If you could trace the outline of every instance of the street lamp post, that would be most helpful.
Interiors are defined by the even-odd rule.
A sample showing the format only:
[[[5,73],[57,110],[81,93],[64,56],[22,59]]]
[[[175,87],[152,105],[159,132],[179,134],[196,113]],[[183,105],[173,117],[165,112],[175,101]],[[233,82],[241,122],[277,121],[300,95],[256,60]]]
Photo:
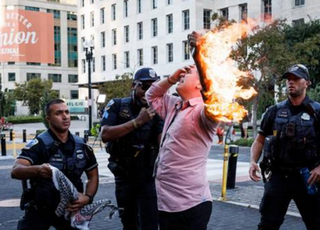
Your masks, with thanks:
[[[92,40],[88,41],[90,42],[86,41],[84,42],[83,46],[85,50],[86,58],[87,63],[88,61],[88,102],[89,128],[89,134],[91,133],[92,123],[92,104],[91,97],[92,99],[91,92],[91,64],[93,57],[93,53],[94,45]]]

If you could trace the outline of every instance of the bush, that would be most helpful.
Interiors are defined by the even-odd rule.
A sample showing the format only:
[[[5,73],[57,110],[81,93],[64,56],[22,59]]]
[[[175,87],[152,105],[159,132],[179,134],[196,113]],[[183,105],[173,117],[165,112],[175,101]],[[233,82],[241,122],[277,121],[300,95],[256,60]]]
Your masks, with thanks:
[[[254,140],[253,138],[249,138],[245,139],[243,138],[241,138],[233,142],[232,143],[232,144],[242,146],[246,146],[251,147],[252,143],[253,145]]]
[[[79,117],[75,115],[71,115],[70,119],[71,117],[71,120],[79,120]]]
[[[43,118],[40,116],[9,116],[7,119],[8,122],[13,124],[17,124],[30,123],[43,122]]]

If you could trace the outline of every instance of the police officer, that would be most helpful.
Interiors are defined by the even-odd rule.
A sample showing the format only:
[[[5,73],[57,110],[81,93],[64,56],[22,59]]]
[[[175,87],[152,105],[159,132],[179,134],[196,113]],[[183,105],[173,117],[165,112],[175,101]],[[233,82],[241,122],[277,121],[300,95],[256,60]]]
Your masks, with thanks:
[[[59,193],[54,187],[52,180],[52,172],[48,164],[56,167],[64,173],[77,189],[79,193],[79,199],[71,203],[68,208],[69,211],[76,211],[80,209],[85,205],[91,203],[98,187],[98,172],[96,159],[91,148],[80,138],[74,135],[69,132],[70,122],[70,116],[68,108],[64,101],[60,99],[55,99],[46,104],[46,118],[50,126],[48,130],[38,136],[24,147],[20,155],[15,162],[11,174],[12,178],[22,180],[30,179],[31,188],[25,190],[22,199],[21,208],[26,210],[25,215],[18,223],[18,230],[26,229],[38,230],[49,229],[51,225],[58,229],[63,230],[72,229],[70,222],[61,217],[55,216],[55,209],[59,203],[60,197]],[[88,179],[86,186],[85,193],[84,192],[83,184],[81,178],[84,171]]]
[[[158,79],[156,72],[150,68],[142,68],[135,73],[134,80],[132,87],[131,97],[118,99],[112,99],[107,105],[101,122],[103,126],[102,131],[102,138],[103,142],[107,142],[107,151],[110,155],[108,167],[115,176],[116,187],[115,191],[118,207],[124,209],[120,211],[120,217],[124,230],[135,230],[139,229],[144,230],[158,230],[158,217],[157,202],[154,179],[152,175],[153,171],[154,163],[158,153],[158,146],[163,126],[163,122],[147,104],[145,97],[145,93],[152,83]]]
[[[319,140],[320,125],[319,121],[320,109],[320,104],[311,100],[306,94],[306,90],[310,84],[310,79],[308,69],[300,63],[291,67],[283,76],[286,81],[288,99],[268,108],[262,120],[260,130],[251,148],[251,166],[249,170],[250,177],[254,181],[258,181],[262,178],[257,174],[260,170],[257,164],[263,149],[264,157],[261,166],[261,173],[265,181],[265,191],[260,205],[261,221],[257,228],[261,230],[275,230],[279,229],[284,219],[289,203],[293,199],[297,206],[308,230],[320,230],[320,195],[316,187],[314,187],[315,194],[308,194],[308,187],[317,186],[319,190],[320,172],[320,151]],[[305,182],[301,172],[302,168],[307,168],[310,172],[310,177]]]

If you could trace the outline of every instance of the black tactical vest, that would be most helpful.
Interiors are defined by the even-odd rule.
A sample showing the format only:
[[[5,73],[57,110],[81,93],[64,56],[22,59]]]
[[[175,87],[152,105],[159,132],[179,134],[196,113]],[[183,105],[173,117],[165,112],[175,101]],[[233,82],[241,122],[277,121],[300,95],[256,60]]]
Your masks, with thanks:
[[[49,155],[49,164],[57,168],[65,174],[68,178],[75,186],[79,192],[83,193],[83,186],[81,176],[85,169],[87,159],[86,158],[86,152],[85,154],[86,149],[84,140],[76,135],[72,135],[75,143],[75,147],[72,156],[67,156],[61,152],[59,147],[53,138],[48,131],[47,131],[40,134],[37,138],[42,140],[46,147],[47,151]]]
[[[295,115],[292,115],[289,106],[288,102],[287,100],[278,104],[276,114],[273,125],[273,130],[276,142],[273,146],[274,148],[275,158],[278,163],[283,166],[296,167],[303,167],[307,166],[312,167],[315,163],[319,161],[319,128],[316,128],[317,122],[315,122],[315,114],[310,114],[305,110]],[[312,101],[311,102],[316,114],[319,114],[320,108],[320,104]]]
[[[155,123],[154,119],[153,119],[141,126],[137,129],[123,137],[113,142],[108,143],[107,151],[109,152],[111,156],[109,159],[110,164],[109,165],[110,170],[114,172],[110,167],[112,167],[112,162],[117,163],[114,166],[119,173],[124,172],[124,174],[128,175],[132,173],[134,174],[147,173],[150,171],[150,176],[152,173],[152,169],[156,158],[158,153],[158,147],[156,134],[153,130]],[[117,121],[117,125],[123,124],[136,118],[139,114],[133,114],[131,104],[132,98],[122,98],[120,99],[114,99],[115,105],[119,108],[118,112]]]

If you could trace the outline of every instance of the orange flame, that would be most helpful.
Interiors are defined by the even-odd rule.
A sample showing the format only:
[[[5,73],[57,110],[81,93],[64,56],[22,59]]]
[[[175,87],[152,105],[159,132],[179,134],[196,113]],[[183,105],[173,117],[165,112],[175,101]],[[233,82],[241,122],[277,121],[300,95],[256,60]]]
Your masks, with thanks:
[[[216,119],[224,122],[235,121],[241,121],[243,117],[247,114],[247,110],[242,106],[235,102],[236,98],[248,99],[257,94],[257,92],[251,87],[248,89],[238,85],[238,80],[242,77],[250,77],[249,73],[239,70],[235,61],[229,57],[230,53],[238,40],[242,37],[246,36],[252,29],[255,25],[251,19],[246,23],[234,23],[220,30],[213,30],[205,34],[197,45],[196,50],[198,56],[195,59],[199,72],[202,77],[202,81],[205,85],[204,93],[204,101],[208,109],[209,114],[213,116]]]

